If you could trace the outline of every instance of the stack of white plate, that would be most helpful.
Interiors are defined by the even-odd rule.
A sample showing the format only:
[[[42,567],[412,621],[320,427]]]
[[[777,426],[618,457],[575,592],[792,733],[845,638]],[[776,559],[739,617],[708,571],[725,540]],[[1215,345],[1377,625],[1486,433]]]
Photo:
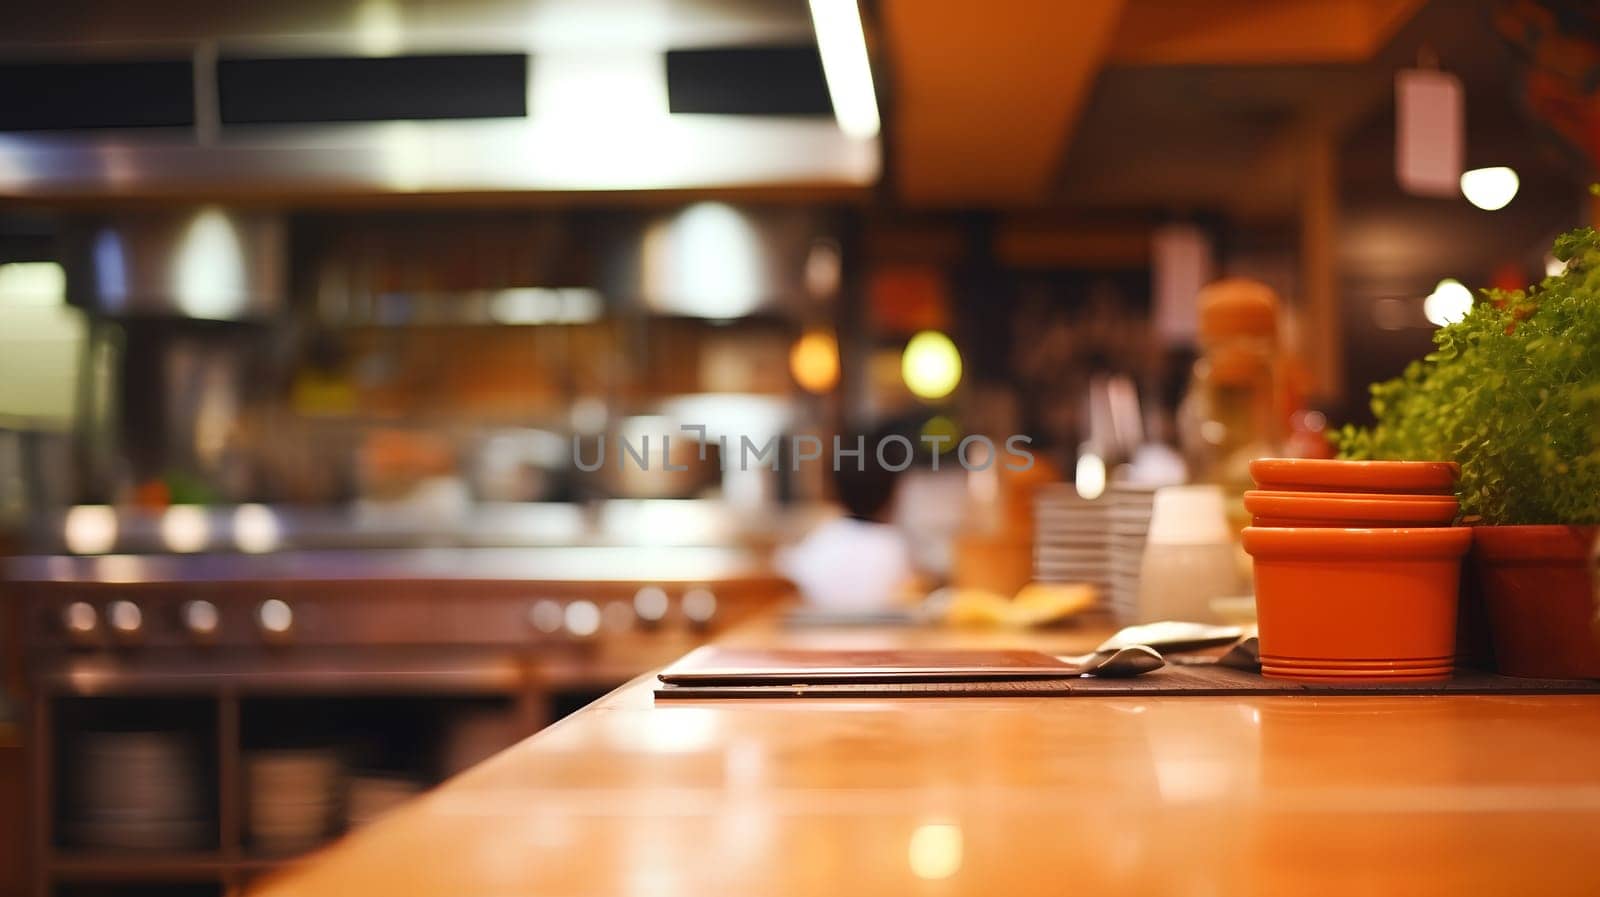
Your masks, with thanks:
[[[337,816],[341,777],[340,763],[335,752],[327,749],[305,750],[265,750],[251,753],[246,760],[249,835],[255,847],[268,852],[290,852],[315,846],[328,836],[333,821]]]
[[[1140,567],[1150,524],[1155,487],[1129,484],[1113,484],[1108,491],[1110,608],[1119,621],[1130,622],[1138,618],[1137,599]]]
[[[1057,484],[1041,488],[1035,499],[1034,579],[1040,582],[1087,583],[1104,592],[1110,584],[1107,551],[1107,515],[1110,503],[1102,499],[1090,500],[1082,498],[1071,484]]]
[[[84,734],[75,768],[68,771],[77,799],[67,830],[83,846],[124,850],[178,850],[196,848],[204,841],[208,825],[202,817],[199,775],[192,749],[182,734],[171,732],[101,732]]]
[[[351,829],[363,827],[423,791],[421,782],[401,776],[372,773],[361,773],[350,778],[346,807],[347,826]]]

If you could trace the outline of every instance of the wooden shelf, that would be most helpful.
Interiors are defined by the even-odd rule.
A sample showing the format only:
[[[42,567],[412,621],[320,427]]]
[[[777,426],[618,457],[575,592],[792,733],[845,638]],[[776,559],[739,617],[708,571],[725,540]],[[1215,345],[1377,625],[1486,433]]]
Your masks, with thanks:
[[[150,852],[63,849],[55,853],[47,865],[54,879],[63,882],[101,883],[127,881],[209,881],[236,872],[258,873],[272,870],[326,846],[330,841],[298,852],[272,853],[256,852],[230,858],[216,851],[169,854]]]
[[[232,868],[239,871],[254,873],[268,871],[297,860],[327,846],[334,842],[331,840],[299,852],[277,853],[256,852],[248,853],[233,864]]]
[[[57,881],[90,882],[153,881],[204,881],[216,879],[234,867],[219,851],[189,852],[175,854],[64,849],[55,853],[46,865]]]

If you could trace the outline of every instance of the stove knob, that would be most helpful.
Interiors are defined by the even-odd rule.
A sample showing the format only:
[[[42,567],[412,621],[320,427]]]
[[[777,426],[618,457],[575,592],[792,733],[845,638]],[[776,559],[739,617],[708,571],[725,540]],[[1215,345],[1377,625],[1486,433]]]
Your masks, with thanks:
[[[181,612],[184,627],[195,641],[207,642],[214,639],[220,626],[220,615],[214,603],[204,600],[190,600],[183,605]]]
[[[99,614],[93,605],[84,601],[74,601],[63,608],[61,620],[62,627],[69,640],[77,644],[87,644],[93,641],[99,627]]]
[[[577,600],[569,603],[565,606],[563,624],[566,631],[572,637],[586,639],[594,636],[598,633],[602,620],[602,614],[599,608],[594,602],[586,600]]]
[[[717,612],[718,600],[712,591],[703,587],[696,587],[685,592],[681,600],[682,611],[685,618],[693,628],[705,628],[711,623]]]
[[[560,631],[564,623],[564,610],[561,602],[551,599],[542,599],[535,602],[530,609],[528,615],[530,625],[540,633],[548,635]]]
[[[116,600],[107,605],[106,612],[108,623],[113,635],[119,642],[130,643],[137,641],[141,635],[143,623],[142,613],[138,605],[128,600]]]
[[[606,603],[602,609],[602,627],[609,632],[622,632],[630,629],[637,619],[634,609],[628,602],[620,600],[613,600]]]
[[[289,604],[279,599],[268,599],[259,605],[257,611],[257,621],[263,635],[270,640],[286,640],[294,627],[294,614]]]
[[[638,590],[632,599],[633,609],[640,626],[651,627],[658,625],[665,619],[670,607],[670,601],[665,591],[657,586],[646,586]]]

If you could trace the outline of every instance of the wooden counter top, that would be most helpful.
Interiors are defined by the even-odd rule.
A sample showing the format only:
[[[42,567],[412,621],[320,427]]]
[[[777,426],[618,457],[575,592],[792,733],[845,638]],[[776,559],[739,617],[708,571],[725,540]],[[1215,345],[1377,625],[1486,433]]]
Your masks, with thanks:
[[[648,677],[624,688],[260,886],[263,895],[662,895],[1104,894],[1108,895],[1595,894],[1600,887],[1600,698],[1587,696],[1062,698],[1050,699],[789,700],[654,704]],[[739,639],[865,647],[951,638],[861,631],[785,635],[754,629]],[[1083,649],[1098,632],[1027,638],[1062,651]],[[1004,635],[957,641],[1015,643]]]

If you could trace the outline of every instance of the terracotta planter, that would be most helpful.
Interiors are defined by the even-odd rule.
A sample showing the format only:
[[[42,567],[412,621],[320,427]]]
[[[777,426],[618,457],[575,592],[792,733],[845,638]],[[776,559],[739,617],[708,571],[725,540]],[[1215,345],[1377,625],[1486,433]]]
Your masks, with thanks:
[[[1243,495],[1244,508],[1252,514],[1252,525],[1279,527],[1438,527],[1451,525],[1459,510],[1457,499],[1447,495],[1396,495],[1319,492],[1296,492],[1253,490]]]
[[[1469,527],[1354,529],[1247,527],[1242,533],[1243,548],[1254,558],[1263,675],[1311,682],[1386,681],[1435,681],[1450,677],[1454,666],[1460,562],[1473,540]]]
[[[1495,670],[1493,644],[1480,579],[1474,566],[1467,563],[1462,572],[1457,622],[1457,640],[1456,669],[1468,668],[1489,671]]]
[[[1483,526],[1473,528],[1473,564],[1481,583],[1492,635],[1497,668],[1505,675],[1539,678],[1600,678],[1600,648],[1591,627],[1595,611],[1589,558],[1598,527],[1536,526]]]
[[[1257,486],[1263,490],[1317,492],[1449,495],[1453,494],[1460,467],[1455,462],[1416,461],[1352,461],[1344,460],[1267,458],[1251,461],[1250,472]]]

